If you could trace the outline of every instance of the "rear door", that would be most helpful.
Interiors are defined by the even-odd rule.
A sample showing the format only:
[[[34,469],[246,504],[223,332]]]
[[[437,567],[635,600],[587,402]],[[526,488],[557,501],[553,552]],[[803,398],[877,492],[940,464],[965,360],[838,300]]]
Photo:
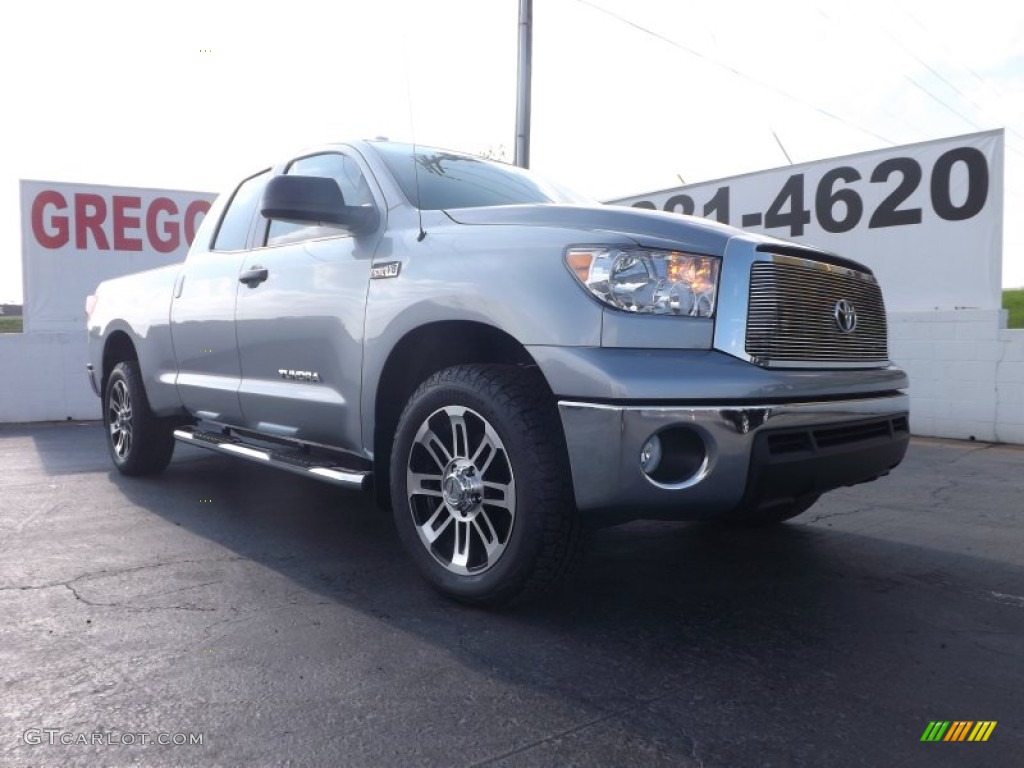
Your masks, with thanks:
[[[292,160],[285,173],[332,178],[337,182],[347,205],[375,205],[382,215],[376,231],[355,236],[348,230],[334,227],[261,221],[256,234],[262,244],[247,254],[242,272],[257,271],[266,278],[237,286],[236,327],[241,369],[240,401],[246,426],[259,432],[300,439],[359,452],[361,448],[360,400],[363,326],[371,260],[382,235],[386,210],[380,192],[357,154],[337,150]]]
[[[235,311],[239,274],[246,257],[256,220],[258,203],[271,172],[265,171],[243,181],[233,194],[217,224],[215,232],[204,245],[198,237],[179,275],[171,308],[172,335],[178,372],[176,382],[182,402],[191,412],[202,418],[227,424],[238,425],[243,421],[238,395],[241,373],[235,330]]]

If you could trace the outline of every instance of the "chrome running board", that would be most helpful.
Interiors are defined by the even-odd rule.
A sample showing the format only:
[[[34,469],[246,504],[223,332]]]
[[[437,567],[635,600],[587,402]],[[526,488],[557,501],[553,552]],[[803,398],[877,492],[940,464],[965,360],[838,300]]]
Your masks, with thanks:
[[[182,442],[224,454],[245,459],[350,489],[365,490],[369,485],[373,474],[369,471],[348,469],[328,460],[308,457],[297,451],[275,450],[251,445],[236,437],[216,432],[209,432],[190,427],[182,427],[174,430],[174,438]]]

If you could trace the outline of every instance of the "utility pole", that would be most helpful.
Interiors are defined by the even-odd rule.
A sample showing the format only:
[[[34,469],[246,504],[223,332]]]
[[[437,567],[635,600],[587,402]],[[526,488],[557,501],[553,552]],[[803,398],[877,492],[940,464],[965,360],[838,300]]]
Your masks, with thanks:
[[[532,0],[520,0],[519,15],[518,83],[517,96],[515,153],[514,164],[519,167],[529,168],[532,58]]]

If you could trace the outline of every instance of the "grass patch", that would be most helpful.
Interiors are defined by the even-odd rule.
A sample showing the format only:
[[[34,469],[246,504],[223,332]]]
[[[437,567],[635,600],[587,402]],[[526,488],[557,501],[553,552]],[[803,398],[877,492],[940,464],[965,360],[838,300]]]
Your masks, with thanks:
[[[1007,328],[1024,328],[1024,289],[1016,289],[1002,291],[1002,306],[1009,311]]]
[[[23,317],[7,316],[0,316],[0,333],[19,333],[23,332]]]

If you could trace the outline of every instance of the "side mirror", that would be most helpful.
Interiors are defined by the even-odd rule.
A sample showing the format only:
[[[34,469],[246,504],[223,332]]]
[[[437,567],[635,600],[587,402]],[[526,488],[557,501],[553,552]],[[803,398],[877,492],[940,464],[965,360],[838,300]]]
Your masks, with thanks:
[[[281,175],[270,179],[263,193],[260,206],[262,215],[269,219],[308,224],[328,224],[346,228],[357,234],[375,229],[378,222],[378,211],[372,206],[347,206],[337,182],[330,178],[322,177]]]

